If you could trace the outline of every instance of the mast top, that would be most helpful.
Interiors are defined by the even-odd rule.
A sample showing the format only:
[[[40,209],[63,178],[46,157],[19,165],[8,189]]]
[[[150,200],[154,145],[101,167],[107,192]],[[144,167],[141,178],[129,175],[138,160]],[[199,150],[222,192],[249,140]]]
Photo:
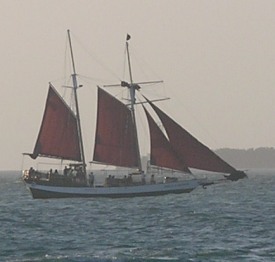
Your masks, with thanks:
[[[76,75],[76,72],[74,59],[72,47],[70,32],[69,28],[67,31],[69,41],[70,51],[72,63],[73,71],[73,75]]]
[[[127,33],[126,40],[127,41],[129,41],[131,38],[132,37],[128,34]]]

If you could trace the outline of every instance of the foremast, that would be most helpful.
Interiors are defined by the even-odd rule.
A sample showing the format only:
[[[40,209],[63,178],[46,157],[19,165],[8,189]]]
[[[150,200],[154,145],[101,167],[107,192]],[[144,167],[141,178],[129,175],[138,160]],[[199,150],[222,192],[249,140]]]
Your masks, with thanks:
[[[82,135],[82,132],[81,127],[79,110],[77,93],[78,85],[77,80],[77,76],[76,72],[74,59],[72,46],[70,34],[70,30],[67,30],[68,37],[70,50],[72,65],[73,72],[71,76],[72,76],[73,86],[73,90],[75,102],[75,106],[77,123],[77,128],[79,140],[81,156],[81,158],[83,169],[84,174],[87,180],[86,167],[85,157],[84,150]]]

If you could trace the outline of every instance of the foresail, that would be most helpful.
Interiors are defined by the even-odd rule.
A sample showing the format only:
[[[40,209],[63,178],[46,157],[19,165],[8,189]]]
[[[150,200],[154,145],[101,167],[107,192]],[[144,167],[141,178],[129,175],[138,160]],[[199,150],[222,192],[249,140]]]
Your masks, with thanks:
[[[76,117],[72,110],[69,108],[65,102],[59,95],[55,89],[51,84],[50,84],[43,118],[40,130],[35,147],[33,153],[31,157],[35,159],[38,156],[42,156],[51,157],[69,160],[81,161],[81,157],[77,127],[77,122]]]
[[[190,168],[192,168],[216,172],[229,173],[236,172],[236,169],[228,164],[207,147],[204,145],[183,128],[151,102],[147,100],[155,111],[158,116],[161,120],[167,133],[170,142],[173,148],[179,156],[180,155],[184,160],[184,163]]]
[[[131,112],[125,105],[105,91],[98,87],[98,99],[97,122],[93,161],[116,166],[136,168],[138,166],[138,157],[135,139],[134,136],[134,129]]]
[[[148,111],[143,107],[146,114],[149,126],[150,138],[150,145],[151,149],[150,156],[150,161],[151,165],[182,171],[187,172],[185,173],[190,173],[190,171],[183,161],[176,153],[173,149],[171,145],[166,137],[160,129]]]

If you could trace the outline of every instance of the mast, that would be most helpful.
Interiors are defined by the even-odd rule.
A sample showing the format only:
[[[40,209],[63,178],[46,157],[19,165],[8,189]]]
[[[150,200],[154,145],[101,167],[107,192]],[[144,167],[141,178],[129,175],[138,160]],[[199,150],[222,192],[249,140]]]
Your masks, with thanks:
[[[136,147],[138,158],[138,165],[139,171],[142,171],[142,167],[140,153],[139,144],[138,140],[137,129],[135,113],[135,107],[134,109],[135,101],[135,89],[140,87],[138,85],[133,83],[133,80],[131,67],[129,50],[128,41],[131,37],[127,33],[126,43],[126,47],[128,64],[130,80],[130,84],[128,85],[127,85],[130,91],[131,108],[131,112],[134,126],[134,133],[136,145]],[[123,86],[123,83],[122,84]]]
[[[71,58],[72,62],[73,74],[70,76],[72,76],[73,84],[73,89],[75,101],[76,112],[77,126],[80,145],[80,149],[82,161],[83,169],[86,178],[86,165],[85,161],[84,148],[83,144],[81,127],[80,120],[79,110],[77,94],[78,83],[77,82],[77,76],[76,72],[74,59],[71,40],[70,34],[70,30],[67,30],[69,42]]]

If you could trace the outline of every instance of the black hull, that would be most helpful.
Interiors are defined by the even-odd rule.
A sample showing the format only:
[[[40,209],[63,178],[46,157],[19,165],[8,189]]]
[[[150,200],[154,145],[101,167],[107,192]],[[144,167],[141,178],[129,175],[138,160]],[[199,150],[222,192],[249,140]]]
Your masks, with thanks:
[[[195,189],[193,188],[188,189],[170,190],[166,191],[148,192],[131,193],[113,194],[83,194],[65,193],[55,192],[44,190],[32,188],[30,188],[30,190],[34,199],[48,199],[53,198],[51,199],[70,198],[121,198],[138,197],[155,196],[159,196],[169,194],[174,194],[189,193]]]

